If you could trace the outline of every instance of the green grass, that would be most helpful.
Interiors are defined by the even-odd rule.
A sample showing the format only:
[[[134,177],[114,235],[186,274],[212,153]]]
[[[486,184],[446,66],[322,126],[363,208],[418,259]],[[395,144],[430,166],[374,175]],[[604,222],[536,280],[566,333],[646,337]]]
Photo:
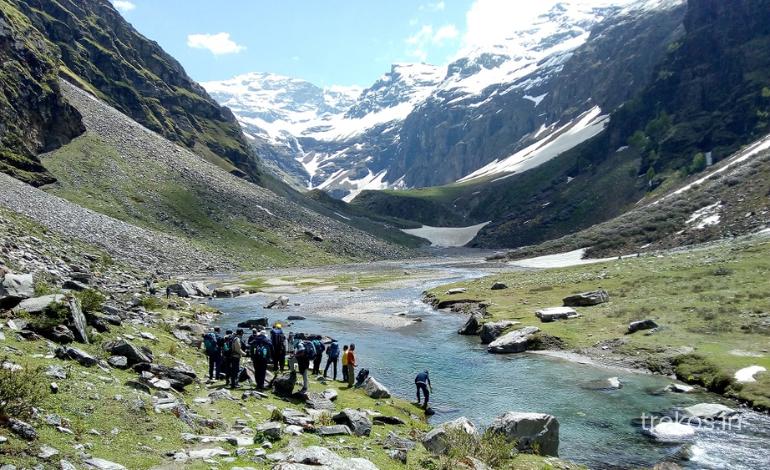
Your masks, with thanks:
[[[445,294],[446,288],[463,286],[469,290],[462,297],[488,302],[492,319],[511,319],[541,328],[542,332],[562,339],[568,349],[579,350],[592,347],[600,342],[620,338],[628,341],[616,351],[635,360],[636,365],[660,371],[673,370],[684,380],[705,385],[718,392],[723,392],[761,408],[769,409],[768,374],[759,374],[760,382],[742,387],[733,383],[731,378],[738,369],[757,364],[770,370],[770,329],[765,323],[770,307],[770,241],[725,243],[703,249],[661,257],[650,256],[569,268],[504,273],[493,277],[436,288],[431,293],[441,300],[452,298]],[[567,295],[602,288],[610,292],[611,302],[594,307],[578,308],[581,318],[543,324],[534,316],[536,309],[562,305],[561,299]],[[650,336],[642,332],[625,335],[629,322],[648,318],[655,320],[661,327]],[[488,288],[495,279],[504,282],[511,288],[494,292]],[[689,347],[693,354],[684,355]]]

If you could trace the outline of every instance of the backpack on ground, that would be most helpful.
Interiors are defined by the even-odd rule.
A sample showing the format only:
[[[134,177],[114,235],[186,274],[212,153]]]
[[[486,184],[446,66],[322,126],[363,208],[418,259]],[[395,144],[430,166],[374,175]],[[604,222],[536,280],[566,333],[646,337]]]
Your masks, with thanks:
[[[203,341],[206,353],[209,355],[211,355],[217,352],[217,339],[214,333],[209,333],[204,334]]]
[[[356,387],[360,386],[365,382],[369,375],[369,373],[368,369],[361,369],[358,373],[356,379]]]
[[[315,357],[317,353],[312,341],[307,340],[303,342],[304,350],[305,350],[304,357],[309,360],[313,360]]]

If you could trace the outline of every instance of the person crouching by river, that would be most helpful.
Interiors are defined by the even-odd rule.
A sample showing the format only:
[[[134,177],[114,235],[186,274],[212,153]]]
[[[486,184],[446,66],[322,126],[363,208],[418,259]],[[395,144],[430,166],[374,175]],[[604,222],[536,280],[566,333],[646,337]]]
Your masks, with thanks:
[[[420,404],[421,400],[421,391],[422,391],[424,398],[423,408],[427,410],[428,408],[429,397],[432,390],[432,386],[430,381],[428,369],[418,374],[415,379],[416,392],[417,398],[417,404]]]
[[[351,344],[348,349],[347,353],[347,357],[346,364],[347,374],[348,388],[353,388],[354,385],[355,375],[356,360],[355,355],[355,344]]]

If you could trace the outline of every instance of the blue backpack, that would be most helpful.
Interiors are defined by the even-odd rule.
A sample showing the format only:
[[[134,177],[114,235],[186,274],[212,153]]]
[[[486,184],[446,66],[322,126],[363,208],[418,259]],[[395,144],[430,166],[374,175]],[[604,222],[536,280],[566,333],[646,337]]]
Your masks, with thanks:
[[[316,355],[320,355],[325,351],[325,347],[322,342],[318,339],[314,339],[315,340],[312,340],[313,347],[314,345]]]
[[[314,345],[312,341],[307,340],[303,342],[304,350],[304,357],[308,360],[313,360],[315,357],[317,353]]]
[[[328,350],[328,354],[330,358],[335,359],[339,358],[339,352],[340,354],[339,345],[336,341],[331,343]]]

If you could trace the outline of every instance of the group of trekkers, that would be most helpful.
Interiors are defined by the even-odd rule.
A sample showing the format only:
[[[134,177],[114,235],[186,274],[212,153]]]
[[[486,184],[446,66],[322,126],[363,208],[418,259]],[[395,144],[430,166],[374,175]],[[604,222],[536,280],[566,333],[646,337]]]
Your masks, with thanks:
[[[308,371],[317,376],[321,374],[321,365],[326,354],[326,364],[323,370],[323,377],[328,378],[329,370],[332,369],[332,379],[336,382],[338,375],[338,363],[341,363],[341,382],[348,384],[348,389],[361,384],[369,374],[364,368],[357,379],[355,371],[357,365],[355,344],[341,346],[334,338],[326,345],[321,336],[290,332],[287,337],[280,322],[275,322],[269,332],[265,327],[253,328],[249,337],[244,339],[244,329],[227,330],[223,336],[219,327],[203,335],[203,342],[208,359],[209,371],[209,383],[224,378],[226,385],[233,389],[237,388],[242,374],[241,359],[245,357],[250,358],[253,365],[255,382],[258,390],[265,390],[267,370],[272,366],[273,372],[298,371],[302,378],[302,387],[299,393],[303,394],[308,391]],[[418,405],[423,397],[422,407],[428,411],[428,403],[432,387],[429,376],[429,372],[426,370],[417,374],[415,383]]]
[[[248,338],[244,338],[244,329],[227,330],[223,336],[219,327],[203,335],[203,343],[208,357],[210,382],[223,378],[229,388],[237,388],[242,373],[241,358],[251,358],[257,390],[264,390],[267,371],[271,366],[274,372],[297,371],[302,375],[303,384],[300,394],[308,391],[308,371],[316,375],[320,375],[324,355],[326,355],[326,364],[323,371],[323,377],[328,378],[329,370],[332,369],[332,377],[336,382],[338,375],[338,365],[341,359],[342,371],[342,382],[353,388],[355,375],[356,360],[354,344],[340,346],[336,340],[332,340],[328,345],[324,344],[321,336],[290,332],[287,337],[280,322],[276,322],[269,331],[264,327],[254,328]]]

